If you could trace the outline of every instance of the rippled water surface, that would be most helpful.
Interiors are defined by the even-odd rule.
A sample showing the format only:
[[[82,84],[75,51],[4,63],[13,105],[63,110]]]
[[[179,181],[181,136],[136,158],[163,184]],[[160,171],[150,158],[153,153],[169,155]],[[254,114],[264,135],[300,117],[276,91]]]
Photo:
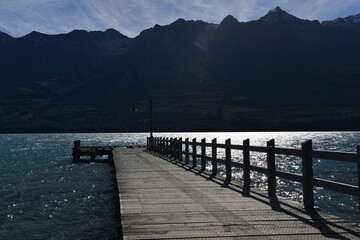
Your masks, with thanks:
[[[99,134],[0,134],[0,214],[0,239],[114,239],[118,238],[117,205],[116,186],[114,180],[115,176],[111,167],[106,164],[73,164],[71,160],[71,149],[74,140],[81,139],[83,145],[111,145],[115,146],[138,145],[145,145],[147,134],[137,133],[129,134],[121,133]],[[249,138],[252,145],[265,146],[267,140],[274,138],[277,146],[292,148],[300,148],[302,142],[308,139],[313,139],[314,149],[352,152],[356,152],[356,146],[360,141],[360,132],[318,132],[280,133],[270,132],[268,133],[158,133],[154,136],[200,138],[206,138],[208,142],[213,138],[217,138],[218,143],[223,143],[227,138],[231,138],[233,144],[241,144],[244,139]],[[353,197],[317,188],[315,193],[316,205],[325,211],[355,221],[358,217],[358,199]],[[356,164],[333,161],[314,159],[314,176],[322,178],[357,185]],[[278,194],[285,196],[297,201],[302,202],[301,185],[288,181],[278,179]],[[301,159],[294,157],[277,156],[276,157],[277,169],[297,173],[301,173]],[[266,189],[265,175],[252,173],[252,184],[261,188]],[[251,153],[251,164],[261,166],[265,165],[266,154]],[[242,152],[233,150],[232,154],[237,161],[242,161]],[[235,176],[241,180],[242,171],[234,171]],[[223,151],[219,150],[219,157],[224,156]]]
[[[114,172],[108,164],[72,164],[71,154],[73,141],[81,138],[83,145],[131,145],[145,142],[145,134],[15,134],[10,135],[0,135],[0,178],[1,182],[0,193],[0,239],[111,239],[117,237],[117,198]]]

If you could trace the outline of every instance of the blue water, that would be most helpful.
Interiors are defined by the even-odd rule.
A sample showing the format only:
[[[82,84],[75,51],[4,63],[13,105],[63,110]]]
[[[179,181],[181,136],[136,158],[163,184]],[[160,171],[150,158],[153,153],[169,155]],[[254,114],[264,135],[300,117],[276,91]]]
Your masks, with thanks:
[[[109,164],[72,164],[71,151],[74,140],[80,139],[83,145],[111,145],[115,146],[138,145],[145,145],[147,134],[139,133],[128,134],[122,133],[99,133],[95,134],[0,134],[0,239],[116,239],[118,235],[117,197],[114,172]],[[244,139],[250,138],[251,145],[265,146],[267,140],[274,138],[277,147],[300,148],[302,142],[308,139],[313,139],[314,149],[351,152],[356,152],[356,146],[360,141],[360,132],[314,132],[282,133],[270,132],[268,133],[158,133],[154,136],[201,138],[206,138],[208,142],[213,138],[217,138],[219,143],[223,143],[227,138],[231,138],[233,144],[241,144]],[[317,188],[315,192],[316,206],[327,212],[354,221],[358,221],[358,198]],[[355,185],[357,181],[356,164],[333,161],[314,159],[314,176]],[[302,202],[301,184],[278,179],[278,194]],[[294,157],[287,157],[279,155],[276,159],[277,169],[297,173],[301,173],[301,159]],[[252,173],[252,185],[266,190],[266,177],[261,174]],[[251,153],[251,165],[266,166],[266,155]],[[235,161],[242,161],[242,151],[232,151]],[[241,180],[241,171],[235,171],[234,176]],[[219,158],[224,155],[223,151],[219,150]]]

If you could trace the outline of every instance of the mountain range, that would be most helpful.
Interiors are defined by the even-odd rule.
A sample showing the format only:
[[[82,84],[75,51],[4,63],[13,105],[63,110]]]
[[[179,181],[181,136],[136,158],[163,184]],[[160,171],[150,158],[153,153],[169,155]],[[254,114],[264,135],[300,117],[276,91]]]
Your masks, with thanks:
[[[300,19],[277,7],[258,20],[247,22],[240,22],[232,16],[227,16],[218,24],[180,19],[168,25],[155,27],[142,31],[136,38],[129,38],[111,28],[103,32],[78,30],[65,34],[50,35],[34,32],[19,38],[15,38],[0,32],[0,132],[72,132],[149,131],[148,99],[153,99],[154,131],[258,131],[313,130],[360,130],[360,14],[323,22]],[[134,106],[140,108],[138,112],[131,111]]]

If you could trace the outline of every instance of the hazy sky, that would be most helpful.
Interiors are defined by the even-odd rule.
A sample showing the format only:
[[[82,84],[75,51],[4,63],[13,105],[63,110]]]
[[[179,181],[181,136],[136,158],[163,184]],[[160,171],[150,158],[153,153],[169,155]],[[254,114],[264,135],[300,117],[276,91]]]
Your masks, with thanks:
[[[223,18],[230,14],[240,21],[255,20],[264,15],[270,10],[278,6],[291,14],[304,19],[330,20],[360,13],[360,0],[0,0],[0,31],[5,32],[15,37],[19,37],[29,33],[33,30],[49,34],[64,33],[77,29],[94,30],[105,30],[109,28],[113,28],[130,37],[135,37],[143,30],[158,24],[163,25],[169,24],[179,18],[183,18],[187,20],[203,20],[207,22],[220,23]]]

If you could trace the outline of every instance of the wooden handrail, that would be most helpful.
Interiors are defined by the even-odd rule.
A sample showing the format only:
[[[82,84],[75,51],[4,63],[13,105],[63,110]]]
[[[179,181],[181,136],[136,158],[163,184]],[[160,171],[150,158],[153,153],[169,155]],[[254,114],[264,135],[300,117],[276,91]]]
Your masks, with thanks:
[[[243,141],[243,145],[235,145],[231,144],[231,139],[227,139],[224,145],[217,142],[216,138],[207,143],[205,138],[197,143],[195,138],[190,142],[188,138],[184,139],[162,138],[155,137],[152,142],[147,138],[147,149],[164,154],[182,161],[185,154],[185,164],[189,164],[190,155],[192,158],[192,166],[196,168],[197,158],[201,158],[201,171],[205,171],[207,162],[211,162],[213,176],[217,174],[217,163],[225,164],[226,174],[226,180],[230,182],[232,174],[231,167],[243,168],[244,189],[250,188],[250,171],[255,171],[261,173],[266,174],[268,178],[268,194],[271,196],[276,194],[276,177],[282,178],[301,183],[303,184],[303,188],[304,206],[306,210],[310,210],[314,208],[314,186],[320,187],[338,192],[355,196],[360,197],[360,145],[357,145],[357,153],[349,152],[321,151],[312,149],[312,141],[310,140],[303,142],[300,149],[280,148],[275,146],[275,140],[268,141],[266,147],[260,146],[251,146],[249,139]],[[357,163],[358,175],[358,186],[316,178],[313,175],[313,158]],[[276,170],[275,166],[276,160],[276,154],[281,155],[302,157],[302,174],[297,174]],[[250,152],[259,152],[267,154],[267,167],[262,167],[250,165]],[[231,150],[236,150],[243,151],[243,163],[232,161],[231,154]],[[217,159],[217,148],[223,148],[225,151],[225,159]],[[211,156],[206,155],[206,148],[211,148]],[[196,153],[197,146],[201,146],[201,154]],[[188,150],[191,144],[192,151]],[[183,145],[185,146],[183,151]]]

